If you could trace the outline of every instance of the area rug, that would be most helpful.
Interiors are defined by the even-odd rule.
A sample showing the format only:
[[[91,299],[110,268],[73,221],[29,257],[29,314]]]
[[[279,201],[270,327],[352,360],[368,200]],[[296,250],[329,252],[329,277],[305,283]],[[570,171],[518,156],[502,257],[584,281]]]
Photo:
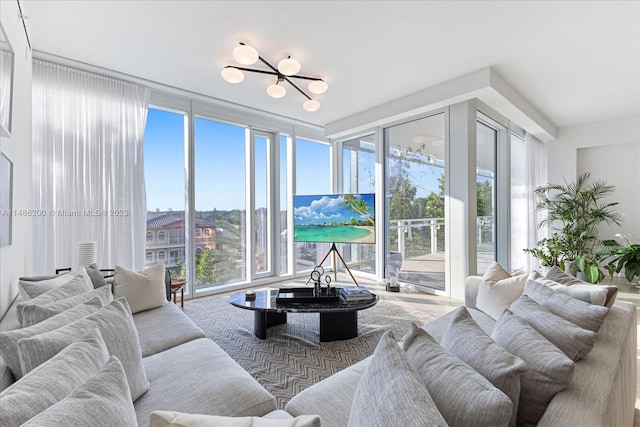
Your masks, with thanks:
[[[286,324],[268,328],[266,340],[258,339],[253,332],[254,312],[235,307],[228,303],[225,297],[210,297],[187,302],[183,310],[199,327],[271,393],[276,397],[278,407],[282,408],[294,395],[313,384],[367,357],[372,354],[381,336],[387,331],[392,331],[397,339],[401,338],[408,329],[412,321],[420,325],[434,318],[426,314],[407,310],[391,302],[383,300],[371,308],[360,311],[358,317],[359,336],[348,340],[319,343],[319,315],[315,313],[303,313],[289,314]]]

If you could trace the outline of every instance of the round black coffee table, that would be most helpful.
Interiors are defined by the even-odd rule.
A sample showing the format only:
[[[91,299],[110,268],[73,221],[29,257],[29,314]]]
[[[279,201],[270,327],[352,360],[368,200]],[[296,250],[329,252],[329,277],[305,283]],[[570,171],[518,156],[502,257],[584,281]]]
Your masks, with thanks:
[[[254,333],[258,338],[266,339],[266,328],[286,323],[287,319],[287,313],[319,313],[319,333],[321,342],[350,339],[358,336],[358,326],[357,315],[358,311],[374,306],[380,298],[374,294],[372,299],[366,301],[346,302],[341,299],[336,302],[304,303],[277,303],[276,299],[279,289],[255,291],[256,297],[254,301],[247,301],[245,293],[238,293],[228,296],[228,302],[237,307],[254,311]]]

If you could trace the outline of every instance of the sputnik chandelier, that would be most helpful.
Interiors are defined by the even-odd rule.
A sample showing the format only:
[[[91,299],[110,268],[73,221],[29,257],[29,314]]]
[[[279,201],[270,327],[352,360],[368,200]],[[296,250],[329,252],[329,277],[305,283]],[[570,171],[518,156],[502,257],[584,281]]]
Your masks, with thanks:
[[[329,85],[320,78],[297,75],[301,67],[300,63],[289,56],[285,59],[282,59],[275,67],[258,54],[256,49],[244,43],[240,42],[238,46],[233,51],[233,56],[236,61],[243,65],[253,65],[259,60],[267,66],[270,70],[257,69],[231,65],[225,66],[221,73],[222,78],[229,83],[241,83],[244,79],[244,71],[256,73],[272,75],[276,77],[275,82],[267,87],[266,91],[268,95],[274,98],[283,98],[286,94],[286,89],[283,85],[283,82],[287,82],[307,99],[303,105],[304,110],[311,112],[318,110],[321,105],[317,100],[313,99],[292,81],[291,78],[300,79],[309,81],[308,90],[314,94],[321,94],[327,91]]]

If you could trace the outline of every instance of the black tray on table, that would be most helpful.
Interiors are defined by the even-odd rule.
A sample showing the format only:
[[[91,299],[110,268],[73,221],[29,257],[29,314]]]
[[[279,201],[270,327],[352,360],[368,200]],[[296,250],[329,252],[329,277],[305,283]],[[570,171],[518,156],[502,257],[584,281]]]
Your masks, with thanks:
[[[319,296],[313,296],[314,288],[312,287],[299,287],[297,288],[280,288],[276,297],[276,303],[282,304],[291,303],[317,303],[338,302],[340,299],[339,293],[337,288],[331,287],[329,295],[327,295],[327,287],[322,287],[322,294]]]

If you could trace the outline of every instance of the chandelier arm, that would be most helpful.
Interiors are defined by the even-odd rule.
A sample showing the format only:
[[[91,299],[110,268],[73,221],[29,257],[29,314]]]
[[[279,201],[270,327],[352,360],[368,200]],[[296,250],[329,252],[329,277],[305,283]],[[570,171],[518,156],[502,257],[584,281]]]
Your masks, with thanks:
[[[309,100],[312,100],[312,98],[303,91],[294,83],[286,76],[283,76],[283,79],[286,81],[298,91],[306,98]]]
[[[313,77],[299,75],[295,74],[297,75],[292,75],[287,77],[294,78],[307,80],[316,81],[325,81],[321,78]]]
[[[280,73],[263,70],[249,68],[230,65],[225,67],[226,68],[232,68],[244,71],[258,73],[265,74],[274,75],[278,76]]]

